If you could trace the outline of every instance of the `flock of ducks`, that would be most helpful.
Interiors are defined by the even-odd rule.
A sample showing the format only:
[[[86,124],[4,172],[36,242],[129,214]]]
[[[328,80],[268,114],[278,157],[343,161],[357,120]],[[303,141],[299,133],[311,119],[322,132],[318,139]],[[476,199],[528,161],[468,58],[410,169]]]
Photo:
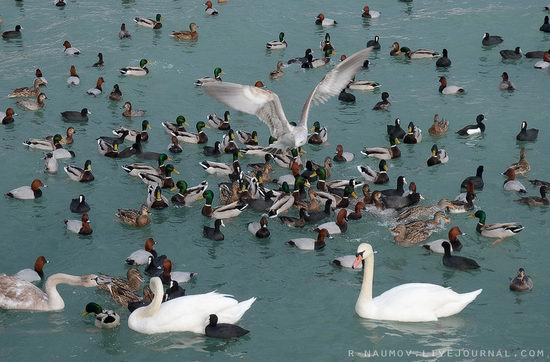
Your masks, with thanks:
[[[390,161],[401,157],[400,143],[417,144],[423,141],[423,131],[412,122],[403,130],[399,117],[386,128],[389,147],[364,147],[361,153],[368,159],[376,159],[379,166],[357,165],[358,178],[338,180],[330,173],[333,163],[352,163],[356,156],[337,144],[334,156],[322,160],[302,160],[305,144],[320,145],[328,141],[328,128],[315,121],[309,129],[309,113],[312,106],[336,96],[344,103],[355,102],[355,96],[345,90],[371,91],[382,87],[378,82],[354,79],[358,73],[369,66],[368,54],[381,50],[379,35],[368,41],[367,48],[333,61],[334,49],[328,32],[320,45],[324,58],[314,59],[310,48],[302,56],[278,63],[268,77],[274,80],[284,76],[284,68],[291,66],[312,69],[334,64],[308,96],[296,122],[288,121],[278,96],[260,81],[251,86],[222,81],[223,70],[216,66],[212,76],[197,79],[194,84],[208,95],[236,111],[256,116],[268,127],[271,136],[268,145],[260,145],[257,132],[234,131],[229,110],[221,117],[213,113],[195,124],[195,132],[188,131],[186,118],[181,115],[173,122],[161,122],[169,140],[168,153],[182,153],[182,144],[202,145],[205,158],[199,165],[205,173],[221,179],[218,201],[206,180],[191,187],[183,180],[174,181],[173,175],[179,173],[167,153],[143,151],[149,137],[150,121],[142,120],[140,129],[120,127],[112,131],[113,135],[97,137],[98,152],[107,158],[132,158],[136,161],[122,166],[121,170],[145,183],[147,191],[142,205],[116,211],[116,216],[121,223],[138,228],[151,224],[151,210],[162,210],[171,207],[189,207],[203,199],[202,215],[213,220],[213,226],[203,226],[203,238],[222,242],[224,220],[237,217],[244,212],[257,212],[260,220],[247,224],[247,231],[257,239],[274,238],[268,227],[271,219],[297,230],[313,225],[313,236],[301,235],[286,242],[289,246],[308,251],[322,250],[333,237],[345,233],[367,212],[388,220],[397,247],[421,247],[433,254],[440,254],[443,266],[459,270],[480,269],[477,261],[455,254],[469,248],[458,239],[464,233],[456,226],[450,226],[447,239],[427,240],[451,222],[451,214],[468,213],[478,220],[475,230],[480,235],[497,243],[520,233],[524,228],[519,222],[487,223],[487,214],[475,204],[476,194],[484,188],[482,164],[478,167],[475,175],[465,178],[460,185],[463,192],[455,198],[443,198],[435,205],[419,205],[423,198],[414,182],[408,183],[404,175],[397,176],[395,187],[371,190],[391,182],[388,172]],[[221,338],[241,337],[249,332],[235,325],[256,301],[255,297],[238,303],[232,296],[215,292],[187,296],[182,286],[198,275],[193,272],[172,271],[172,261],[165,255],[157,255],[154,238],[148,238],[142,249],[134,251],[124,260],[130,267],[125,278],[95,274],[76,276],[61,273],[45,276],[43,268],[48,262],[43,255],[37,258],[33,269],[25,269],[11,276],[0,275],[0,309],[55,311],[64,309],[64,301],[55,287],[60,284],[97,288],[110,295],[114,302],[130,310],[127,323],[130,329],[146,334],[185,331]],[[355,309],[362,318],[408,322],[432,321],[459,313],[481,293],[481,289],[461,294],[439,285],[420,283],[399,285],[373,299],[374,250],[369,243],[360,243],[355,254],[336,257],[332,264],[336,267],[364,270],[363,281]],[[70,126],[63,135],[57,134],[42,138],[30,138],[22,144],[26,147],[44,151],[44,171],[52,175],[59,172],[58,160],[73,160],[76,129]],[[540,196],[526,196],[527,188],[515,177],[527,175],[531,168],[522,147],[519,161],[504,171],[503,190],[519,194],[517,203],[533,207],[548,206],[547,190],[550,182],[530,180],[539,190]],[[15,104],[24,111],[40,111],[48,98],[43,91],[48,82],[37,68],[33,86],[14,89],[8,97],[20,99]],[[411,49],[394,42],[389,55],[414,59],[437,59],[435,67],[451,67],[448,50]],[[77,219],[65,221],[67,230],[82,235],[93,234],[85,194],[70,201],[70,211],[81,216]],[[85,306],[83,315],[94,314],[96,327],[114,328],[121,324],[121,316],[92,301]],[[8,199],[30,200],[42,197],[45,185],[39,178],[5,193]],[[95,182],[91,160],[86,160],[83,165],[68,164],[62,168],[71,181],[83,183]],[[457,137],[470,137],[485,133],[485,116],[481,113],[472,124],[457,130]],[[531,291],[533,282],[521,267],[509,285],[512,291]],[[121,76],[145,77],[150,73],[147,59],[141,59],[139,65],[120,68]],[[429,168],[449,162],[449,154],[435,143],[426,162]],[[449,132],[449,122],[436,114],[428,133],[435,140]],[[85,109],[60,113],[63,121],[85,124],[92,112]],[[467,93],[463,87],[448,84],[446,77],[441,76],[438,91],[443,95],[459,95]],[[171,38],[197,42],[199,26],[191,22],[188,31],[172,32]],[[162,16],[158,13],[154,18],[134,17],[136,25],[154,29],[162,29]],[[516,141],[536,142],[539,130],[529,128],[524,120]],[[528,52],[528,57],[542,58],[534,67],[545,70],[550,64],[549,51]],[[275,51],[288,48],[285,33],[280,32],[278,39],[265,43],[268,50]],[[391,106],[389,91],[384,91],[373,111],[388,111]],[[146,111],[134,109],[126,100],[122,116],[128,118],[145,117]],[[313,22],[320,27],[337,27],[338,22],[320,13]],[[96,97],[104,94],[105,79],[99,76],[95,86],[85,92]],[[503,42],[501,37],[485,33],[481,45],[490,48]],[[514,61],[523,56],[521,48],[500,51],[503,59]],[[17,115],[11,106],[0,115],[3,125],[13,124]],[[71,65],[67,84],[72,87],[80,86],[80,79],[76,67]],[[516,89],[504,71],[499,89],[512,93]],[[82,53],[66,40],[63,45],[65,56],[77,57]],[[7,40],[21,37],[23,28],[17,24],[14,29],[1,34]],[[115,103],[125,99],[116,83],[107,98]],[[206,128],[226,132],[221,141],[210,142]],[[243,155],[261,157],[263,161],[242,167],[239,160]],[[360,16],[367,20],[382,16],[367,5]],[[131,34],[123,22],[117,35],[121,39],[131,38]],[[207,0],[204,13],[215,17],[220,13]],[[143,280],[139,266],[151,278],[140,296]],[[275,178],[271,174],[276,166],[291,173]],[[228,164],[219,161],[218,156],[231,154],[234,160]],[[104,66],[103,53],[99,53],[94,67]],[[547,15],[540,31],[550,32]],[[64,0],[57,0],[56,6],[65,6]],[[32,283],[43,283],[43,290]]]

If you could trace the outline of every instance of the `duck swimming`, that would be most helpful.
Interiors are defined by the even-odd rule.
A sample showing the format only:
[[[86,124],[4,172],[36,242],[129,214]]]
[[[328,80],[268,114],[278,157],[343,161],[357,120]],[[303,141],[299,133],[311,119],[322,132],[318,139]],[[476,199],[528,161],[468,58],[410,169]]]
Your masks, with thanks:
[[[503,189],[506,191],[513,191],[521,193],[525,193],[527,192],[524,185],[520,182],[516,180],[516,177],[515,172],[513,168],[509,168],[504,174],[507,178],[503,185]]]
[[[109,99],[113,101],[119,101],[121,100],[123,96],[118,84],[113,85],[113,89],[110,93],[109,95]]]
[[[365,18],[376,18],[380,17],[380,12],[372,10],[371,11],[368,5],[365,5],[363,8],[362,17]]]
[[[132,117],[144,117],[146,111],[144,110],[133,110],[131,102],[126,101],[123,107],[125,109],[124,110],[122,114],[125,117],[131,118]]]
[[[162,24],[161,21],[162,19],[161,14],[156,14],[155,20],[149,18],[139,17],[135,17],[134,20],[136,24],[145,27],[151,28],[156,30],[162,28]]]
[[[382,160],[386,160],[395,159],[401,157],[401,153],[397,145],[401,142],[396,138],[390,138],[390,147],[388,148],[377,147],[371,148],[366,147],[360,152],[364,155],[368,157],[373,157]]]
[[[57,173],[58,169],[58,164],[57,160],[54,156],[53,153],[49,152],[50,153],[45,154],[43,159],[44,161],[44,171],[48,173],[53,174]]]
[[[279,34],[279,38],[280,39],[271,41],[266,44],[266,48],[270,50],[274,50],[283,49],[287,48],[288,44],[284,38],[285,36],[284,32],[280,32]]]
[[[465,93],[465,92],[464,88],[457,86],[448,86],[447,84],[447,80],[445,76],[441,76],[439,79],[440,86],[439,87],[439,92],[445,95],[457,94],[461,94]]]
[[[23,29],[20,25],[16,25],[14,29],[15,30],[5,31],[2,34],[2,38],[5,39],[9,39],[20,38],[22,34],[21,30]]]
[[[313,53],[311,49],[309,47],[308,50],[307,48],[303,57],[301,57],[293,58],[287,61],[287,64],[292,64],[299,63],[301,64],[307,61],[308,60],[308,56]]]
[[[206,5],[205,13],[206,15],[213,16],[218,15],[218,11],[214,8],[213,7],[212,2],[209,0],[204,3],[205,7]]]
[[[409,122],[408,129],[406,134],[403,138],[403,143],[406,144],[416,144],[421,142],[422,140],[422,133],[421,129],[416,126],[413,122]]]
[[[439,115],[440,114],[435,114],[434,116],[434,120],[432,126],[428,129],[428,133],[432,136],[440,136],[446,133],[448,129],[449,123],[448,121],[444,119],[442,120]]]
[[[515,90],[515,86],[513,84],[509,79],[508,73],[507,72],[503,72],[501,76],[502,80],[499,85],[499,89],[503,91],[511,91]]]
[[[4,112],[0,112],[0,123],[4,125],[10,124],[14,122],[14,120],[13,116],[16,115],[13,109],[14,108],[7,108],[5,114]]]
[[[392,45],[390,53],[390,56],[400,56],[406,54],[411,51],[408,47],[401,47],[401,46],[398,42],[394,42]]]
[[[67,80],[67,83],[69,86],[74,85],[79,85],[80,83],[80,79],[78,73],[77,75],[76,67],[73,65],[71,65],[70,70],[70,75]]]
[[[248,224],[248,230],[251,234],[260,239],[267,238],[270,236],[270,232],[268,228],[268,218],[266,215],[262,215],[262,216],[259,222],[253,222]]]
[[[93,64],[92,67],[98,67],[100,68],[104,66],[103,54],[102,53],[98,53],[97,58],[98,56],[98,61]]]
[[[532,206],[548,206],[550,203],[548,198],[547,195],[548,186],[544,185],[542,185],[539,190],[540,194],[540,197],[533,196],[529,197],[523,197],[515,201],[521,204]]]
[[[61,115],[64,121],[71,122],[87,122],[88,120],[88,115],[92,113],[86,108],[84,108],[80,111],[69,111],[61,112]]]
[[[208,337],[222,339],[232,339],[241,337],[249,333],[249,331],[245,329],[235,325],[226,323],[218,323],[218,316],[212,313],[209,317],[209,323],[205,329],[205,335]]]
[[[140,210],[130,209],[119,209],[115,215],[121,222],[131,226],[140,227],[147,226],[150,222],[150,214],[149,209],[146,205],[142,205]]]
[[[42,80],[38,78],[36,78],[33,83],[33,87],[23,87],[14,89],[8,96],[10,98],[18,98],[33,97],[37,97],[41,92],[40,85],[44,84]]]
[[[81,315],[86,316],[93,313],[95,321],[95,326],[99,328],[110,329],[118,327],[120,324],[120,316],[115,312],[111,310],[104,310],[99,304],[95,303],[88,303],[85,308],[84,312]]]
[[[322,230],[327,230],[329,235],[334,235],[347,232],[348,213],[346,209],[339,209],[335,222],[327,222],[322,224],[317,227],[314,231],[319,232]]]
[[[71,212],[81,214],[85,213],[90,211],[90,207],[86,201],[85,196],[83,195],[79,195],[79,197],[71,200],[70,207],[69,207]]]
[[[221,82],[222,80],[221,75],[224,74],[222,69],[218,67],[214,69],[214,77],[206,77],[200,78],[198,79],[194,82],[195,86],[202,86],[208,83],[215,82]]]
[[[504,61],[505,60],[516,60],[521,59],[522,55],[522,51],[521,51],[520,47],[517,47],[513,50],[502,50],[501,49],[500,54]]]
[[[80,50],[78,48],[72,47],[71,43],[69,41],[65,40],[63,44],[64,48],[64,54],[67,55],[73,56],[74,55],[78,55],[80,54]]]
[[[503,42],[503,38],[500,36],[491,35],[488,33],[484,33],[484,35],[482,41],[482,45],[485,46],[491,46],[499,44]]]
[[[242,212],[249,205],[241,201],[236,201],[227,205],[216,207],[218,208],[212,208],[212,204],[214,195],[211,190],[207,190],[202,194],[205,200],[205,204],[201,211],[202,215],[213,218],[218,219],[225,219],[239,216]]]
[[[431,149],[431,156],[427,161],[428,168],[429,167],[434,166],[434,165],[447,163],[449,159],[449,157],[447,153],[444,149],[439,149],[437,145],[435,144],[434,144]]]
[[[441,68],[446,68],[450,67],[452,63],[450,59],[448,57],[448,53],[447,49],[443,49],[442,54],[442,55],[436,62],[436,67]]]
[[[97,96],[101,94],[102,92],[102,87],[104,83],[104,81],[103,77],[99,77],[96,82],[96,84],[95,88],[93,88],[89,89],[85,92],[89,95]]]
[[[139,67],[128,66],[120,69],[120,73],[123,75],[134,76],[144,76],[148,74],[149,70],[146,66],[148,63],[147,59],[141,59],[139,65],[140,63]]]
[[[126,263],[129,265],[146,265],[148,262],[148,258],[151,256],[155,258],[157,257],[157,253],[154,249],[154,246],[156,243],[153,238],[148,238],[145,242],[143,249],[139,249],[130,254],[126,259]]]
[[[549,16],[545,16],[544,19],[543,25],[538,29],[543,32],[550,33],[550,29]]]
[[[486,128],[483,122],[486,118],[483,114],[479,114],[476,118],[476,124],[474,125],[468,125],[457,131],[456,133],[461,136],[467,136],[479,134],[485,132],[485,128]]]
[[[5,194],[6,196],[17,199],[24,200],[36,199],[42,196],[42,192],[40,188],[45,186],[40,179],[36,179],[32,181],[31,186],[22,186],[18,188],[12,190]]]
[[[320,25],[325,27],[332,26],[336,25],[338,23],[333,19],[326,18],[324,14],[322,13],[320,13],[316,18],[315,23],[316,25]]]
[[[406,133],[401,127],[400,119],[396,118],[394,122],[394,125],[387,125],[387,133],[390,139],[395,138],[399,139],[400,141],[406,134]]]
[[[338,96],[338,100],[342,101],[340,102],[350,103],[354,103],[356,99],[356,98],[353,94],[349,93],[347,93],[345,87],[344,90],[343,88]]]
[[[139,135],[141,142],[148,141],[149,137],[148,130],[151,129],[150,122],[147,120],[143,120],[141,124],[141,130],[135,130],[127,128],[122,126],[112,131],[115,136],[122,137],[124,134],[124,139],[125,139],[131,142],[136,142]]]
[[[480,265],[476,261],[472,259],[460,256],[455,256],[451,254],[451,244],[447,241],[443,241],[442,246],[444,250],[444,254],[442,260],[444,265],[450,268],[461,270],[468,270],[479,269]]]
[[[459,227],[455,226],[450,229],[448,235],[448,239],[439,239],[428,243],[423,245],[423,249],[424,248],[435,253],[443,254],[446,252],[442,246],[443,242],[449,242],[451,245],[451,251],[459,251],[462,249],[462,245],[457,236],[464,235],[461,231]]]
[[[389,182],[389,178],[387,172],[389,168],[385,160],[381,160],[379,163],[379,170],[378,172],[374,170],[368,166],[357,166],[357,169],[363,177],[366,182],[370,182],[376,184],[384,184]]]
[[[479,210],[473,215],[480,220],[479,221],[476,227],[476,231],[483,236],[489,238],[498,238],[493,244],[497,243],[508,237],[514,236],[523,230],[525,228],[520,224],[515,222],[507,223],[486,224],[486,215],[484,211]]]
[[[79,182],[89,182],[94,180],[94,176],[91,172],[92,169],[91,164],[92,164],[91,160],[86,160],[83,169],[73,165],[64,166],[64,170],[67,174],[71,180]]]
[[[522,120],[521,129],[516,138],[517,141],[536,141],[538,134],[539,130],[534,128],[528,129],[527,128],[527,122]]]
[[[0,288],[3,292],[0,296],[0,309],[17,310],[42,311],[58,311],[64,309],[65,304],[57,289],[57,285],[64,284],[86,287],[96,287],[100,284],[108,283],[108,281],[93,274],[78,276],[69,275],[69,274],[58,273],[50,276],[46,281],[44,285],[45,292],[29,282],[13,276],[0,276]]]
[[[329,232],[325,229],[320,229],[318,233],[317,239],[307,238],[298,238],[287,241],[288,245],[296,247],[301,250],[319,250],[325,247],[325,238],[329,237]]]
[[[40,93],[37,97],[36,100],[31,100],[27,99],[18,101],[16,104],[21,108],[25,110],[31,111],[35,111],[40,110],[44,107],[45,103],[44,100],[48,98],[47,97],[44,93]]]
[[[523,292],[530,291],[533,287],[533,283],[532,279],[528,276],[527,276],[525,271],[524,268],[519,268],[517,276],[511,280],[509,288],[510,290],[518,292]],[[548,17],[545,18],[548,19]]]
[[[381,101],[375,104],[375,106],[371,109],[376,110],[388,110],[391,105],[391,101],[390,103],[388,99],[389,97],[389,93],[387,92],[383,92],[381,96]]]
[[[353,153],[348,152],[344,152],[343,146],[339,144],[336,148],[336,153],[334,157],[333,158],[334,161],[339,162],[351,162],[354,158],[354,157]]]
[[[470,176],[464,179],[461,184],[461,190],[466,190],[467,188],[468,183],[471,182],[474,188],[474,190],[482,190],[484,186],[483,176],[484,168],[481,164],[477,169],[476,171],[476,175],[474,176]]]
[[[534,66],[535,69],[548,69],[550,66],[550,48],[549,51],[544,52],[542,58],[544,60],[536,62]]]
[[[132,36],[126,28],[126,24],[124,23],[122,23],[118,35],[120,39],[129,38]]]
[[[221,219],[216,219],[214,223],[214,227],[204,226],[203,229],[203,236],[208,239],[216,241],[220,241],[224,240],[224,236],[220,229],[221,226],[225,227],[225,225]]]
[[[328,131],[326,127],[321,127],[319,122],[315,121],[311,130],[313,132],[309,138],[308,139],[308,143],[311,144],[320,144],[325,143],[328,139]]]
[[[158,186],[149,185],[148,190],[148,196],[146,201],[146,205],[150,208],[160,210],[167,208],[169,205],[168,199],[163,195],[162,196],[162,191],[161,187],[157,185]],[[140,176],[144,176],[141,173]]]
[[[90,224],[88,215],[89,214],[86,213],[82,214],[81,220],[65,220],[64,222],[66,226],[67,230],[77,234],[84,235],[89,235],[93,233],[93,231]]]
[[[305,144],[307,140],[309,110],[313,102],[325,102],[329,98],[340,93],[341,89],[345,88],[351,79],[361,68],[364,61],[369,55],[371,48],[367,48],[356,53],[334,67],[313,90],[305,103],[299,124],[293,127],[286,118],[278,96],[271,91],[255,87],[223,82],[210,82],[205,85],[206,93],[233,108],[242,112],[255,115],[268,125],[271,135],[278,140],[270,147],[278,150],[299,147]]]
[[[436,321],[440,318],[447,317],[460,313],[465,307],[475,300],[482,291],[481,289],[469,293],[459,294],[447,287],[424,283],[413,283],[399,285],[372,299],[372,288],[374,276],[374,252],[371,245],[367,243],[361,243],[357,250],[356,258],[353,264],[354,270],[362,265],[364,270],[361,290],[355,306],[356,313],[362,318],[377,320],[390,320],[404,322],[421,322]]]
[[[175,32],[174,30],[170,36],[176,39],[181,40],[194,40],[198,39],[198,27],[196,23],[190,23],[189,26],[189,31],[183,31]]]
[[[13,276],[20,279],[31,283],[40,281],[44,279],[44,275],[43,268],[45,264],[50,262],[43,256],[39,256],[36,260],[33,269],[28,268],[19,271]]]

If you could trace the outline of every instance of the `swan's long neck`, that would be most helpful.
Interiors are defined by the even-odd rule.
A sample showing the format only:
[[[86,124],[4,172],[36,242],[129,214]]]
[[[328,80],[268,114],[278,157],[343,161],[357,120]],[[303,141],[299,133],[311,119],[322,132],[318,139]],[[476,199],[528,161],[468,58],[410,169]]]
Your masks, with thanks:
[[[58,273],[53,275],[48,278],[45,284],[45,291],[48,297],[48,306],[50,310],[59,310],[63,309],[65,305],[64,301],[59,293],[56,288],[58,284],[65,284],[74,285],[78,286],[82,284],[82,280],[80,276],[76,276],[60,273]]]
[[[152,292],[154,293],[154,297],[152,301],[149,305],[145,307],[139,308],[141,318],[150,317],[151,317],[157,313],[160,308],[164,294],[163,287],[162,289],[162,285],[160,282],[160,288],[156,288],[156,285],[153,291]]]
[[[358,303],[367,303],[372,301],[372,287],[373,283],[374,263],[374,256],[370,255],[366,260],[366,267],[364,268],[363,279],[360,294],[358,298]]]

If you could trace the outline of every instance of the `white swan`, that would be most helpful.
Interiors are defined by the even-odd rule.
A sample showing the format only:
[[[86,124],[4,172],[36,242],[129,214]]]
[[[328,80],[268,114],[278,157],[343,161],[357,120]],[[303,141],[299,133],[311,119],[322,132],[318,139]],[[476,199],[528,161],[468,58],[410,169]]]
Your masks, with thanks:
[[[278,140],[269,147],[277,149],[298,148],[306,143],[308,134],[307,123],[309,112],[312,102],[319,103],[324,103],[331,97],[339,94],[342,89],[346,87],[362,66],[373,48],[367,48],[354,54],[334,67],[312,91],[303,107],[302,114],[297,126],[292,126],[287,119],[278,96],[274,92],[256,87],[224,82],[210,82],[203,85],[206,93],[228,106],[245,113],[255,115],[267,125],[272,136]]]
[[[356,313],[363,318],[379,320],[390,320],[404,322],[421,322],[436,321],[442,317],[447,317],[459,313],[481,293],[482,289],[468,293],[460,294],[438,285],[423,283],[414,283],[402,284],[387,291],[373,299],[372,292],[374,265],[374,253],[371,245],[367,243],[361,243],[358,248],[353,268],[361,266],[361,262],[366,262],[361,290],[355,308]]]
[[[100,284],[105,284],[110,281],[93,274],[88,275],[76,276],[61,273],[57,273],[49,277],[46,281],[44,291],[27,281],[18,278],[14,276],[0,276],[0,309],[30,310],[37,311],[54,311],[63,310],[65,303],[56,288],[58,284],[67,284],[75,286],[92,287],[96,287]]]
[[[187,331],[201,334],[205,334],[205,328],[209,323],[209,314],[217,314],[220,323],[228,323],[233,324],[238,322],[255,301],[254,297],[240,303],[229,295],[212,292],[204,294],[188,295],[170,300],[161,304],[164,292],[160,278],[155,277],[150,279],[150,287],[154,294],[154,299],[148,306],[139,308],[132,312],[128,319],[129,328],[139,333],[150,334],[170,332],[182,332]]]

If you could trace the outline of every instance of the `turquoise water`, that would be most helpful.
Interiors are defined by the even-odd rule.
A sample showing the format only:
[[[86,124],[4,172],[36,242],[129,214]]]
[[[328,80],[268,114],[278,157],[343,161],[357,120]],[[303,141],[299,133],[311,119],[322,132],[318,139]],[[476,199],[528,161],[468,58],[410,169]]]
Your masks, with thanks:
[[[0,185],[2,193],[40,178],[48,185],[39,201],[0,200],[3,254],[0,272],[11,273],[32,265],[37,255],[45,255],[50,261],[45,270],[47,276],[57,272],[126,274],[124,259],[150,236],[158,240],[157,251],[168,255],[178,270],[199,272],[197,280],[184,286],[191,295],[216,289],[242,300],[255,296],[259,298],[239,324],[251,331],[251,335],[229,344],[190,334],[141,335],[126,328],[127,312],[110,301],[109,297],[92,289],[60,286],[66,305],[62,313],[0,312],[1,360],[27,360],[40,354],[48,359],[113,360],[176,358],[187,360],[224,359],[273,360],[344,360],[350,351],[399,349],[417,351],[472,349],[506,350],[518,354],[523,349],[544,349],[547,344],[549,283],[547,278],[548,209],[522,207],[512,202],[518,196],[502,191],[502,170],[517,160],[520,146],[515,140],[522,119],[541,130],[538,142],[525,145],[532,168],[529,178],[550,179],[548,168],[547,106],[548,72],[533,70],[534,60],[503,63],[497,51],[521,46],[524,51],[549,49],[550,36],[538,31],[543,19],[543,2],[489,1],[415,1],[410,4],[381,0],[369,2],[371,9],[383,12],[381,18],[365,23],[360,16],[363,2],[313,1],[232,1],[224,5],[213,4],[221,12],[217,18],[203,16],[203,2],[175,1],[70,2],[62,11],[47,1],[4,2],[0,10],[2,32],[20,24],[24,27],[22,39],[0,42],[0,94],[7,95],[12,88],[31,85],[36,67],[40,67],[48,81],[45,110],[35,113],[17,109],[16,123],[1,129],[0,154],[3,169]],[[221,66],[226,81],[247,84],[260,80],[279,95],[289,119],[297,119],[305,99],[327,69],[306,71],[290,66],[281,80],[269,81],[268,75],[278,61],[300,56],[308,46],[316,51],[325,31],[313,23],[320,10],[340,24],[329,30],[338,55],[354,53],[378,33],[383,49],[371,56],[372,67],[357,77],[382,82],[381,92],[367,93],[355,92],[357,103],[346,106],[335,99],[312,109],[310,120],[318,120],[329,128],[329,144],[306,148],[306,157],[320,162],[340,144],[357,156],[353,163],[335,166],[334,174],[341,178],[357,177],[356,164],[378,164],[359,155],[363,146],[386,146],[385,125],[399,117],[404,125],[413,120],[425,133],[421,145],[401,145],[402,157],[390,164],[390,188],[399,174],[416,183],[427,204],[459,193],[459,183],[482,163],[485,167],[485,190],[478,193],[477,205],[487,212],[489,222],[520,221],[526,228],[520,235],[495,246],[475,233],[476,221],[463,214],[451,218],[465,233],[461,255],[475,258],[483,269],[469,273],[445,269],[439,256],[426,254],[421,248],[401,248],[393,244],[386,222],[373,214],[351,224],[347,233],[329,240],[326,248],[317,252],[300,252],[284,244],[290,237],[312,236],[311,227],[296,232],[272,220],[269,240],[257,240],[246,232],[246,223],[260,219],[252,210],[226,222],[223,243],[202,239],[202,226],[211,222],[200,215],[200,206],[154,212],[152,225],[142,229],[126,228],[113,218],[117,208],[136,208],[146,199],[146,188],[138,179],[127,176],[120,166],[133,160],[110,160],[98,154],[95,139],[121,124],[138,129],[142,119],[127,120],[121,116],[123,104],[85,95],[85,90],[93,87],[98,76],[104,76],[106,94],[116,82],[135,109],[145,109],[153,128],[145,150],[164,151],[170,142],[159,122],[185,115],[192,126],[211,112],[222,114],[225,108],[192,85],[194,80]],[[367,240],[380,252],[376,256],[374,296],[401,283],[428,282],[452,287],[457,293],[483,288],[483,293],[460,314],[434,323],[404,324],[361,320],[353,310],[361,283],[361,273],[333,268],[329,263],[336,256],[355,253],[358,243]],[[80,166],[90,158],[96,180],[86,185],[71,181],[61,170],[57,175],[44,175],[41,151],[27,150],[21,143],[28,138],[63,132],[67,126],[58,113],[85,107],[92,111],[88,124],[75,124],[74,162]],[[435,71],[435,61],[392,59],[388,52],[393,40],[412,48],[448,49],[454,66],[446,71]],[[197,164],[204,159],[201,146],[184,144],[184,153],[174,156],[174,163],[191,186],[207,178],[212,188],[222,179],[206,175]],[[91,207],[92,237],[79,237],[65,231],[63,219],[74,218],[68,208],[71,199],[85,193]],[[450,154],[449,164],[428,169],[424,166],[434,140],[426,133],[436,112],[451,121],[450,131],[436,143]],[[124,319],[120,329],[101,332],[79,314],[90,300],[115,309]],[[477,139],[458,139],[453,131],[473,122],[478,113],[486,114],[487,133]],[[524,267],[536,285],[530,294],[514,294],[507,288],[518,267]],[[268,139],[267,128],[252,116],[232,112],[234,129],[257,130],[263,143]],[[138,64],[141,57],[149,60],[150,75],[140,78],[118,76],[119,67]],[[197,43],[176,42],[168,36],[171,30],[186,30],[192,20],[200,26]],[[135,27],[131,20],[135,16],[153,17],[158,12],[165,17],[161,31]],[[441,96],[437,91],[439,75],[468,90],[464,96]],[[285,51],[267,52],[264,45],[284,30],[289,46]],[[481,48],[481,37],[485,31],[505,37],[504,43],[490,50]],[[392,105],[390,112],[371,111],[383,91],[389,91]],[[507,71],[518,90],[512,93],[498,91],[501,72]],[[66,81],[70,65],[75,64],[82,80],[79,87],[67,88]],[[65,57],[62,44],[66,39],[83,52],[79,57]],[[133,37],[122,41],[117,38],[120,23],[125,21]],[[105,55],[104,69],[91,68],[99,51]],[[221,140],[222,132],[208,129],[209,141]],[[0,109],[15,105],[14,101],[2,95]],[[446,229],[432,235],[430,241],[447,236]],[[529,194],[539,194],[524,178]],[[248,156],[240,164],[259,160]],[[278,175],[289,171],[276,169]]]

